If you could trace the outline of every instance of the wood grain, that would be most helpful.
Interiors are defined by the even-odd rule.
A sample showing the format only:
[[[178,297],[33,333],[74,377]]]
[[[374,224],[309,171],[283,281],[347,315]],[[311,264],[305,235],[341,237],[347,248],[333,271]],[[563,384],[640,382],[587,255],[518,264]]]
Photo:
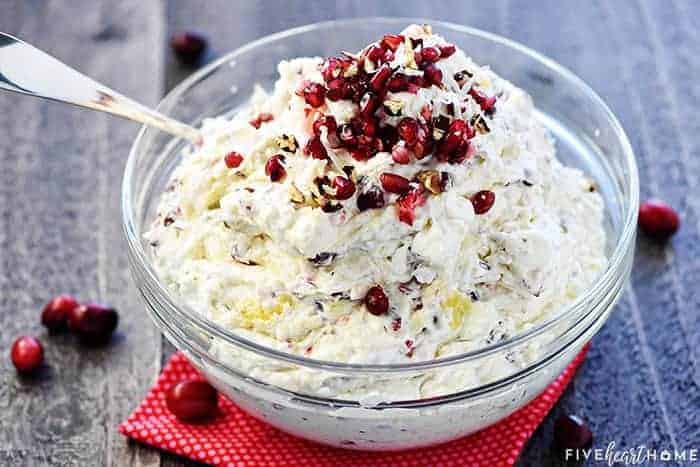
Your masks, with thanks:
[[[132,448],[116,430],[116,425],[129,413],[156,376],[160,357],[160,340],[132,289],[123,248],[119,206],[121,175],[128,150],[138,126],[102,115],[57,104],[4,94],[0,96],[0,121],[4,134],[0,141],[0,246],[0,288],[2,308],[0,338],[4,350],[18,334],[36,334],[44,343],[48,366],[36,382],[18,378],[6,357],[2,359],[0,393],[0,465],[158,465],[160,456],[152,450]],[[4,1],[0,10],[0,29],[18,35],[111,86],[152,105],[161,94],[163,14],[159,2],[119,1],[17,1]],[[119,333],[110,346],[102,349],[82,349],[67,336],[48,337],[39,324],[39,313],[45,301],[62,290],[82,298],[114,304],[120,311]]]
[[[595,338],[589,356],[570,388],[531,440],[518,463],[522,466],[558,466],[563,460],[550,446],[553,421],[559,413],[575,412],[590,420],[597,448],[613,440],[618,446],[698,447],[700,440],[700,289],[700,193],[696,187],[700,176],[700,37],[695,24],[700,14],[699,3],[679,0],[573,2],[505,0],[487,2],[394,0],[381,2],[300,0],[285,1],[165,0],[143,2],[0,0],[0,30],[20,35],[119,90],[151,104],[191,71],[176,64],[166,48],[166,37],[178,30],[200,30],[212,40],[208,60],[265,34],[320,20],[375,15],[428,17],[466,24],[511,37],[552,57],[582,77],[608,102],[629,134],[639,161],[643,195],[663,198],[679,208],[685,224],[670,246],[661,247],[640,236],[631,285],[608,322]],[[130,286],[120,229],[119,176],[136,126],[113,118],[19,97],[0,95],[0,193],[0,342],[5,349],[16,335],[28,333],[44,337],[49,366],[35,381],[18,378],[5,358],[0,367],[0,465],[197,465],[125,442],[114,428],[143,395],[172,348],[162,345]],[[121,337],[105,350],[82,351],[67,337],[47,338],[38,323],[38,312],[46,299],[60,290],[116,304],[122,312]]]

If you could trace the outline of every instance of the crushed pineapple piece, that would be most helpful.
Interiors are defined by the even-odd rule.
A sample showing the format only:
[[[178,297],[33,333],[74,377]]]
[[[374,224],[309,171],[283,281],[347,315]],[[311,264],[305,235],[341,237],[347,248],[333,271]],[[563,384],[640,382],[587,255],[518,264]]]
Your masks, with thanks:
[[[454,290],[442,303],[442,307],[452,311],[452,315],[450,321],[450,327],[454,330],[459,329],[462,325],[465,317],[472,307],[471,299],[467,296]]]

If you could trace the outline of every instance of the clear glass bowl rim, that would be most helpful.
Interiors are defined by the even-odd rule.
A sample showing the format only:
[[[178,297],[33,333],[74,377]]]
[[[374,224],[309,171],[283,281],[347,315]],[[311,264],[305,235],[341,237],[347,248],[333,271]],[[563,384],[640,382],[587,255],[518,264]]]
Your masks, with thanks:
[[[618,120],[604,101],[581,79],[569,70],[551,59],[521,44],[493,33],[453,23],[422,18],[366,17],[318,22],[289,29],[254,40],[232,51],[194,73],[174,88],[162,100],[156,108],[160,110],[178,101],[179,97],[213,72],[242,54],[280,39],[320,29],[357,24],[380,23],[390,26],[398,26],[410,24],[427,24],[436,25],[454,32],[484,39],[515,50],[546,67],[553,73],[571,82],[605,113],[624,153],[624,168],[629,178],[629,192],[624,200],[627,209],[622,230],[606,269],[586,291],[573,302],[545,321],[505,340],[476,350],[439,359],[403,364],[353,364],[313,359],[267,347],[239,335],[202,316],[190,307],[181,303],[160,280],[142,245],[134,216],[134,205],[130,188],[132,177],[146,132],[155,130],[142,126],[130,150],[122,183],[122,206],[123,226],[127,241],[132,267],[137,268],[146,282],[178,317],[208,336],[221,339],[227,343],[276,360],[280,360],[310,368],[347,373],[359,372],[376,373],[413,372],[462,363],[507,350],[525,342],[552,328],[566,318],[582,314],[595,307],[589,300],[602,296],[621,279],[625,257],[635,241],[639,197],[639,184],[637,167],[632,147],[627,136]]]

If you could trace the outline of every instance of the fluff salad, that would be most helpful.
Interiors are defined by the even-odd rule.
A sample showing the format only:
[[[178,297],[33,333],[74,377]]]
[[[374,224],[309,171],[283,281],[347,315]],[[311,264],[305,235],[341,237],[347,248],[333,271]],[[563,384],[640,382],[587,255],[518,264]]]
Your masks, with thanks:
[[[160,201],[157,217],[146,237],[152,246],[157,270],[168,287],[202,315],[258,344],[316,359],[347,363],[386,364],[425,361],[476,349],[522,332],[577,298],[606,266],[603,203],[592,181],[577,169],[563,166],[556,158],[553,142],[535,115],[530,96],[437,35],[427,26],[412,25],[398,35],[387,35],[359,52],[328,58],[297,58],[278,64],[279,77],[271,93],[257,87],[248,107],[234,116],[213,118],[202,123],[203,142],[185,153]]]

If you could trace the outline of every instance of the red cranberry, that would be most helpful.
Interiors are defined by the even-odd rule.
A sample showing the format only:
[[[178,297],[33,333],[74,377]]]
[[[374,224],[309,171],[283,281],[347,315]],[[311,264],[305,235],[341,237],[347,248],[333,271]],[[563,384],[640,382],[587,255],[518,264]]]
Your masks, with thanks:
[[[554,437],[556,445],[563,449],[582,449],[589,448],[592,444],[592,432],[582,419],[575,415],[564,415],[555,420],[554,431]]]
[[[335,134],[337,129],[337,125],[336,121],[334,117],[329,115],[324,115],[315,120],[313,124],[313,132],[316,136],[321,134],[321,127],[325,126],[327,130],[328,135]]]
[[[283,155],[274,155],[267,160],[265,167],[265,172],[270,178],[272,182],[278,182],[283,180],[286,175],[286,171],[283,164],[285,159]]]
[[[184,64],[189,65],[193,65],[200,61],[207,46],[207,40],[201,35],[191,32],[182,32],[173,35],[170,40],[170,44],[173,51],[178,60]]]
[[[381,93],[384,89],[392,73],[392,70],[390,66],[385,64],[380,67],[375,73],[372,77],[369,83],[370,87],[374,92]]]
[[[389,300],[382,287],[378,285],[375,285],[368,290],[364,299],[365,306],[370,313],[377,316],[383,315],[388,312],[389,304]]]
[[[456,50],[456,49],[455,45],[451,44],[447,44],[439,47],[440,51],[441,58],[446,58],[454,54]]]
[[[73,297],[67,294],[63,294],[57,296],[44,306],[41,316],[41,322],[49,331],[53,332],[61,330],[66,327],[69,313],[79,306],[77,300]]]
[[[308,104],[312,107],[317,108],[323,105],[325,100],[326,90],[321,84],[317,83],[309,82],[303,89],[303,95],[306,102]]]
[[[218,395],[215,388],[205,381],[197,380],[186,380],[178,383],[169,389],[166,395],[166,403],[169,410],[179,419],[183,421],[189,422],[202,420],[210,418],[216,414],[218,405]]]
[[[322,160],[327,158],[327,152],[324,146],[321,141],[320,136],[312,136],[304,147],[304,154],[311,155],[315,159]],[[267,173],[267,165],[266,167],[266,173],[272,177],[271,173]],[[273,179],[273,181],[279,181],[277,180]],[[283,166],[281,170],[284,170]]]
[[[426,200],[424,192],[420,189],[416,188],[401,196],[396,202],[397,216],[401,222],[403,222],[412,226],[415,219],[415,210],[416,208],[425,204]]]
[[[332,186],[335,190],[335,199],[342,200],[348,199],[354,195],[355,191],[355,184],[349,179],[345,177],[341,176],[336,176],[332,182]]]
[[[231,169],[239,167],[243,160],[242,155],[237,152],[233,151],[225,155],[224,161],[226,166]]]
[[[424,70],[424,76],[428,83],[438,86],[442,84],[443,74],[442,76],[442,71],[433,64],[429,64],[431,65],[426,66]]]
[[[11,348],[11,359],[13,364],[17,370],[22,373],[29,373],[34,371],[40,367],[43,362],[43,348],[41,344],[36,338],[24,336],[15,340]]]
[[[480,215],[487,213],[491,208],[495,201],[495,193],[491,191],[487,190],[483,190],[474,194],[470,199],[474,209],[475,214]]]
[[[678,215],[671,206],[659,200],[649,200],[641,204],[639,210],[638,224],[645,233],[659,240],[665,240],[672,236],[680,227],[680,219]]]
[[[403,142],[395,144],[392,150],[392,158],[396,163],[401,164],[408,164],[410,161],[410,151]]]
[[[410,184],[409,180],[399,175],[390,173],[382,173],[380,176],[380,181],[385,191],[392,193],[399,194],[403,194],[407,192],[410,188]]]
[[[406,75],[399,73],[395,73],[389,80],[387,84],[387,88],[392,92],[400,92],[408,90],[409,83],[408,79]]]
[[[437,48],[433,47],[425,47],[421,52],[421,57],[424,62],[429,62],[431,63],[436,61],[441,57],[441,52]]]
[[[400,35],[388,34],[384,35],[381,42],[382,46],[392,51],[396,51],[399,46],[404,40],[404,36]]]
[[[399,136],[410,146],[416,142],[417,138],[418,129],[418,125],[417,121],[413,118],[409,117],[404,117],[398,124],[396,128]]]
[[[369,188],[358,195],[357,200],[357,206],[360,211],[364,211],[370,209],[375,209],[382,208],[385,204],[384,195],[382,191],[376,186],[370,186]]]
[[[68,318],[69,327],[84,343],[93,344],[102,344],[107,342],[118,325],[118,312],[113,308],[99,304],[86,304],[77,307],[69,313]]]

